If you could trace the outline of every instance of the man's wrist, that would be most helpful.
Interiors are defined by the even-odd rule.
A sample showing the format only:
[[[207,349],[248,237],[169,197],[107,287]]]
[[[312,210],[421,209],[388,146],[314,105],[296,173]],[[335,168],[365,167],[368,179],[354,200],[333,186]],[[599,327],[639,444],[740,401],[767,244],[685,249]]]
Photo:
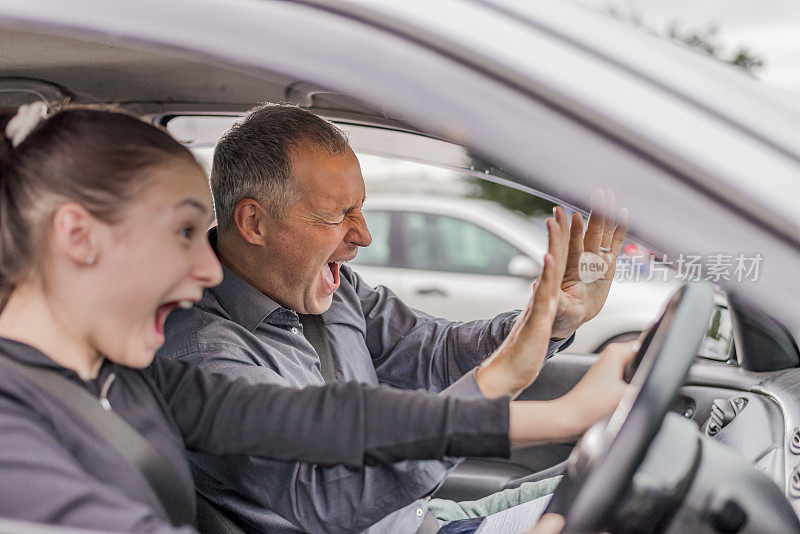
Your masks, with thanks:
[[[477,367],[475,374],[475,379],[482,394],[487,398],[496,398],[509,395],[516,396],[525,386],[524,380],[520,377],[520,373],[507,361],[508,359],[504,353],[497,352]]]
[[[577,327],[567,332],[553,333],[549,341],[556,343],[557,342],[563,341],[569,338],[577,331]]]
[[[584,321],[580,321],[573,326],[565,328],[552,331],[550,341],[555,342],[562,341],[572,336],[578,329],[578,328],[584,324]]]

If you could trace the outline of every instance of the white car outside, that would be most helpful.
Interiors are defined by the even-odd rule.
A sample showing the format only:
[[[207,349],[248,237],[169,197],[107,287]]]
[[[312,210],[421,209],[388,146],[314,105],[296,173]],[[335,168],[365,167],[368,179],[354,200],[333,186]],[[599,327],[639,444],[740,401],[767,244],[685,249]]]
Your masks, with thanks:
[[[530,293],[533,279],[538,276],[547,246],[546,230],[538,223],[488,200],[428,195],[369,195],[364,210],[373,238],[372,246],[360,250],[352,266],[370,285],[385,285],[398,294],[408,305],[432,315],[458,321],[492,318],[499,313],[523,307]],[[656,279],[645,281],[616,280],[601,313],[579,329],[569,352],[592,353],[611,340],[631,339],[654,319],[679,283],[672,281],[666,282]]]

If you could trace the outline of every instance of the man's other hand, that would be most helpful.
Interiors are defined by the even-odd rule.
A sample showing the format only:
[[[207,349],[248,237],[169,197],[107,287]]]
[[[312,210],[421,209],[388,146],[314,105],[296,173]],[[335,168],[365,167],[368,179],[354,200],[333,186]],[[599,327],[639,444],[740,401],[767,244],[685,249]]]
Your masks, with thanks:
[[[580,326],[597,315],[605,303],[615,274],[617,258],[626,235],[628,216],[626,208],[621,209],[615,225],[615,200],[612,191],[598,189],[592,195],[591,210],[585,234],[583,230],[583,217],[578,213],[574,213],[571,220],[566,268],[558,298],[558,308],[552,333],[553,339],[563,339],[569,337]],[[605,272],[600,279],[586,282],[581,279],[581,266],[586,264],[586,257],[581,261],[583,253],[591,253],[606,265]],[[554,209],[554,216],[560,228],[566,224],[566,213],[560,206]]]

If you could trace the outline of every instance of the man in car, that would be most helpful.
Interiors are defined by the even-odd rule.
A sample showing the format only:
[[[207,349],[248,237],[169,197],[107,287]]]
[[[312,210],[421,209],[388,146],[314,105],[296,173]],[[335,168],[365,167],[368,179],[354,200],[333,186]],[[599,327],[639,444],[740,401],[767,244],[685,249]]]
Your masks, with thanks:
[[[302,109],[286,105],[268,105],[254,109],[222,138],[215,151],[211,181],[218,225],[209,236],[225,271],[222,284],[206,292],[197,307],[172,313],[165,328],[167,341],[160,353],[161,357],[190,359],[206,369],[253,381],[299,387],[348,380],[464,396],[515,394],[523,386],[511,372],[497,380],[474,369],[497,348],[513,327],[517,313],[511,311],[488,321],[453,323],[410,309],[386,287],[370,288],[345,263],[356,256],[358,248],[369,246],[372,240],[361,210],[366,191],[358,160],[341,132],[330,123]],[[193,454],[191,459],[200,491],[239,518],[245,528],[254,532],[359,532],[371,526],[370,532],[418,532],[432,525],[424,497],[433,491],[457,462],[413,461],[355,471],[342,468],[272,461],[253,457],[221,457]],[[563,346],[578,327],[599,312],[608,293],[619,247],[624,237],[624,223],[614,230],[611,220],[593,212],[584,238],[580,216],[574,217],[571,237],[566,214],[559,209],[554,226],[564,233],[564,257],[570,256],[559,300],[550,353]],[[577,275],[577,260],[584,248],[598,252],[610,266],[605,280],[584,285]],[[550,491],[552,484],[537,491]]]

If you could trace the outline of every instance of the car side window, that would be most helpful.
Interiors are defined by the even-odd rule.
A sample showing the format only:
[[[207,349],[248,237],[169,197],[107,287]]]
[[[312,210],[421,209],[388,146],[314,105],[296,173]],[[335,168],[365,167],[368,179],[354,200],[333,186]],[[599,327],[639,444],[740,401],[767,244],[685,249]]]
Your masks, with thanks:
[[[409,268],[495,275],[507,275],[509,262],[516,256],[523,255],[520,251],[493,233],[471,222],[453,217],[419,213],[405,213],[402,219],[406,258]]]
[[[372,239],[371,246],[360,248],[357,257],[357,263],[361,265],[378,266],[390,266],[391,254],[391,212],[387,211],[365,211],[364,214]]]
[[[439,252],[435,245],[437,240],[433,230],[432,216],[421,213],[411,212],[403,213],[401,219],[404,255],[407,267],[428,270],[442,270],[440,266],[442,263]]]

